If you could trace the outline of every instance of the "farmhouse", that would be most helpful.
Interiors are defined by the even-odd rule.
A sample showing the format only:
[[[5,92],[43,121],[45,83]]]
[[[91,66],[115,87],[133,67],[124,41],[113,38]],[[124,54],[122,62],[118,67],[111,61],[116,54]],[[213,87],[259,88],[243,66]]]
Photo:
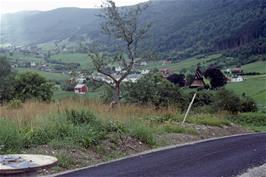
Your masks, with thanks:
[[[232,79],[229,81],[234,82],[243,82],[244,80],[245,79],[241,76],[237,76],[237,77],[230,78]]]
[[[147,66],[147,62],[146,61],[142,61],[140,64],[140,66]]]
[[[127,76],[124,80],[124,82],[133,82],[134,83],[138,81],[136,80],[138,80],[143,76],[140,74],[131,74]]]
[[[231,72],[234,74],[237,74],[238,75],[242,73],[244,71],[239,67],[235,68],[233,68]]]
[[[118,66],[120,67],[116,67],[115,69],[115,72],[122,72],[122,67]]]
[[[141,70],[141,74],[143,75],[151,73],[150,72],[150,70],[144,69],[145,70]]]
[[[30,65],[32,67],[36,67],[37,66],[35,62],[31,62]]]
[[[173,73],[173,71],[168,68],[163,68],[165,69],[161,69],[160,72],[161,73],[163,77],[167,77]]]
[[[88,92],[88,88],[87,85],[83,84],[77,84],[74,89],[74,92],[77,94],[86,94]]]

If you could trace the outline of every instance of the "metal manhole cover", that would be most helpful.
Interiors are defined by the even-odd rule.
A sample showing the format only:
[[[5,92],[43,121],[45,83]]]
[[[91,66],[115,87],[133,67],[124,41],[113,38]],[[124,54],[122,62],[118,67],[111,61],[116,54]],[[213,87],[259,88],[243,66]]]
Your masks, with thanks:
[[[10,155],[0,155],[0,175],[3,174],[14,174],[28,172],[36,171],[40,169],[55,166],[57,162],[57,158],[51,156],[41,155],[18,154],[17,154],[14,154]]]

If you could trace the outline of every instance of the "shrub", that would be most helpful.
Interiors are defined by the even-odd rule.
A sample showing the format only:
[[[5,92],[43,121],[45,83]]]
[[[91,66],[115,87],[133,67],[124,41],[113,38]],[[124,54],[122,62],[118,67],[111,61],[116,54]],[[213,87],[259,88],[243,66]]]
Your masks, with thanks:
[[[74,125],[87,124],[94,124],[96,121],[96,117],[93,112],[82,110],[78,110],[80,111],[74,110],[66,110],[65,113],[66,111],[66,116],[67,120],[74,124]]]
[[[126,131],[125,126],[121,123],[117,121],[109,120],[105,125],[105,130],[108,132],[113,132],[122,133]]]
[[[57,114],[45,120],[45,122],[41,123],[42,126],[34,130],[31,139],[31,143],[36,145],[52,143],[56,145],[56,141],[63,141],[70,145],[78,144],[86,148],[92,145],[96,144],[105,136],[106,132],[101,122],[97,119],[95,115],[88,111],[81,110],[81,111],[72,110],[70,111],[66,111],[66,114]]]
[[[18,99],[14,99],[10,101],[8,105],[9,108],[12,109],[17,109],[22,107],[22,101]]]
[[[76,165],[77,163],[77,161],[75,160],[76,159],[64,153],[61,153],[55,156],[58,158],[58,166],[63,168],[67,169]]]
[[[257,107],[256,103],[252,98],[248,97],[247,98],[246,96],[242,98],[240,104],[240,111],[243,112],[255,112],[257,111]]]
[[[26,73],[20,74],[16,76],[15,81],[15,92],[16,98],[20,99],[20,100],[24,101],[28,99],[37,99],[43,101],[50,101],[53,95],[53,85],[50,83],[43,77],[36,73],[28,72]]]
[[[266,115],[263,113],[242,113],[236,116],[231,116],[230,119],[235,122],[243,125],[248,125],[260,127],[261,126],[266,126]]]
[[[75,132],[73,136],[73,140],[82,146],[86,148],[90,147],[90,146],[98,144],[101,139],[103,139],[106,133],[103,129],[99,129],[95,127],[89,126],[91,125],[85,125],[84,123],[84,125],[77,127],[76,126]]]
[[[223,110],[228,111],[233,114],[235,114],[239,112],[240,110],[240,100],[239,96],[238,96],[231,91],[223,89],[219,90],[218,90],[215,95],[215,100],[213,104],[213,108],[218,111],[222,111]]]
[[[39,127],[33,130],[32,139],[31,137],[32,144],[43,145],[41,144],[46,144],[55,139],[58,140],[62,140],[67,137],[71,137],[73,134],[74,129],[74,125],[68,121],[61,115],[54,115],[54,117],[50,117],[48,118],[44,121],[40,122],[41,127]]]
[[[128,135],[129,134],[131,136],[136,138],[145,143],[150,145],[154,145],[156,144],[153,136],[153,131],[150,127],[146,126],[143,122],[131,121],[127,124]]]
[[[22,134],[19,131],[15,124],[15,123],[12,122],[8,120],[0,118],[0,154],[9,153],[19,152],[23,146],[23,142],[24,138]]]
[[[203,91],[199,91],[198,90],[197,95],[194,101],[193,106],[194,107],[200,107],[212,104],[214,100],[214,97],[213,92],[204,90]],[[190,93],[189,96],[189,100],[191,100],[194,94],[195,93]]]
[[[126,86],[126,90],[125,97],[128,102],[140,104],[151,104],[158,108],[162,106],[168,106],[172,104],[177,104],[181,96],[181,95],[178,90],[178,88],[158,74],[149,74],[147,75],[146,75],[140,79],[135,83],[128,83]]]
[[[98,89],[101,91],[100,100],[104,103],[110,103],[112,101],[113,95],[113,89],[111,87],[104,85]]]

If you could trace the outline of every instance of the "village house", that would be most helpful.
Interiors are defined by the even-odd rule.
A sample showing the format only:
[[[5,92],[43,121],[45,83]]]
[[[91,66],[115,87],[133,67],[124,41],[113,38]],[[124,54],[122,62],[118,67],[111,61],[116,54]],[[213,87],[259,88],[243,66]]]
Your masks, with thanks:
[[[143,69],[145,70],[141,70],[141,74],[144,75],[149,73],[151,71],[147,69]]]
[[[87,85],[83,84],[77,84],[74,89],[74,92],[77,94],[86,94],[88,92],[88,88]]]
[[[231,72],[233,73],[231,74],[236,74],[237,75],[242,74],[243,70],[239,67],[235,68],[233,68]]]
[[[165,69],[161,69],[160,72],[161,73],[163,77],[167,77],[173,73],[173,71],[168,68],[163,68]]]
[[[30,65],[32,67],[36,67],[37,66],[35,62],[31,62]]]
[[[115,67],[115,72],[120,72],[118,73],[122,72],[122,67],[118,66],[119,67]]]
[[[172,64],[172,61],[170,60],[164,60],[163,62],[163,66],[164,65]]]
[[[243,82],[244,80],[245,79],[241,76],[236,76],[238,77],[232,77],[230,80],[230,82],[235,82],[233,83],[239,82]]]
[[[80,84],[83,84],[86,80],[86,78],[84,77],[78,77],[77,79],[76,77],[76,82]]]
[[[140,66],[147,66],[147,62],[146,61],[142,61],[140,64]]]
[[[138,81],[136,80],[138,80],[143,76],[140,74],[131,74],[127,76],[124,80],[124,82],[133,82],[134,83]]]

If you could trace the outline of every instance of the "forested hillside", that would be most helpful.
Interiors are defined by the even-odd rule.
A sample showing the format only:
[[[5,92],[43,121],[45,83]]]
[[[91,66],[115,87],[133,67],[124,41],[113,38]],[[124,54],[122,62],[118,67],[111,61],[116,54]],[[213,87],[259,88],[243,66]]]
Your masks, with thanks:
[[[186,58],[197,54],[218,51],[226,51],[227,55],[236,57],[244,60],[253,55],[266,54],[266,0],[177,0],[175,1],[152,1],[150,8],[144,14],[142,20],[152,22],[152,28],[142,44],[142,49],[156,51],[172,57],[178,59]],[[84,40],[98,42],[110,48],[113,42],[108,40],[99,33],[99,19],[96,15],[101,12],[97,9],[62,8],[46,12],[32,12],[11,14],[3,16],[1,26],[1,43],[28,44],[35,44],[68,39],[76,41]]]

